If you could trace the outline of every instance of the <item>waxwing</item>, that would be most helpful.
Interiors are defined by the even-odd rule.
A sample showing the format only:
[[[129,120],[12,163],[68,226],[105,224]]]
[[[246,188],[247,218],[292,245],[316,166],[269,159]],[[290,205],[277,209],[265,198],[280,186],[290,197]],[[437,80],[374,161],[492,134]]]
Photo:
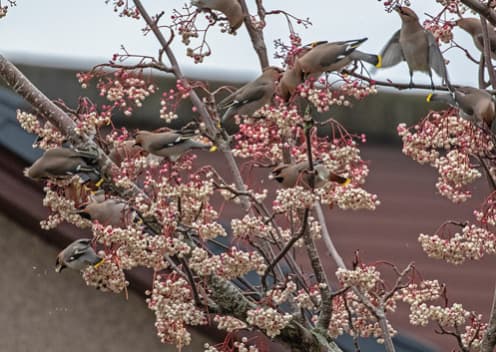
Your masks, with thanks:
[[[129,224],[131,224],[138,215],[128,206],[128,204],[121,200],[110,198],[99,202],[91,202],[81,207],[77,213],[82,216],[82,217],[92,221],[96,221],[105,226],[110,225],[113,227],[125,228]]]
[[[277,87],[277,93],[280,97],[286,101],[288,101],[293,94],[300,83],[302,83],[302,74],[299,66],[295,64],[293,67],[286,69],[282,76]]]
[[[81,271],[90,266],[98,267],[104,260],[103,258],[99,257],[91,246],[91,239],[79,239],[73,242],[59,253],[56,260],[55,271],[60,273],[65,267],[75,270]]]
[[[456,21],[457,26],[458,26],[467,32],[472,36],[474,43],[478,50],[482,53],[484,47],[483,42],[482,25],[480,19],[476,18],[463,18]],[[495,29],[488,21],[487,25],[488,31],[488,38],[490,43],[491,49],[491,57],[496,60],[496,34]]]
[[[451,105],[460,109],[460,116],[471,121],[483,121],[490,129],[495,118],[496,111],[495,106],[495,101],[492,95],[485,90],[469,87],[457,87],[453,93],[435,94],[430,94],[426,97],[428,102],[437,101],[441,101]]]
[[[284,187],[289,188],[294,187],[299,185],[309,189],[310,181],[309,165],[308,161],[303,161],[295,164],[283,164],[276,167],[272,170],[272,178],[281,183]],[[343,177],[331,172],[323,165],[317,163],[314,167],[316,172],[314,180],[314,184],[315,188],[321,187],[330,181],[335,182],[344,186],[350,183],[350,178]]]
[[[244,115],[251,116],[259,109],[265,105],[270,103],[275,92],[276,86],[276,81],[280,78],[282,71],[280,68],[270,66],[264,69],[262,75],[253,81],[248,83],[237,90],[224,99],[219,104],[219,108],[227,108],[222,117],[222,125],[236,115]]]
[[[424,29],[419,22],[419,18],[414,11],[407,7],[398,6],[396,10],[400,16],[402,23],[401,29],[396,32],[384,47],[381,53],[382,61],[382,67],[391,67],[403,61],[407,62],[410,74],[410,86],[413,86],[413,71],[421,71],[429,74],[431,82],[431,88],[434,89],[434,84],[432,78],[431,68],[440,76],[448,87],[451,87],[449,82],[444,59],[432,33]]]
[[[100,173],[95,164],[95,155],[87,152],[62,147],[58,147],[53,149],[48,150],[28,168],[25,170],[25,174],[29,177],[36,180],[52,178],[65,178],[77,174],[81,179],[83,183],[89,181],[98,181]]]
[[[305,46],[301,47],[299,52],[293,57],[294,62],[290,63],[287,68],[282,75],[278,83],[277,88],[277,93],[284,101],[288,101],[294,93],[299,84],[302,83],[303,75],[299,66],[297,60],[309,51],[310,51],[312,47],[310,44]]]
[[[226,16],[229,22],[232,31],[234,31],[242,25],[244,18],[243,12],[241,6],[237,0],[192,0],[191,4],[201,9],[208,9],[220,11],[222,13]]]
[[[192,149],[207,149],[214,152],[217,148],[214,146],[191,139],[196,135],[182,133],[178,131],[156,132],[158,133],[142,130],[137,133],[135,140],[135,144],[142,147],[146,151],[151,154],[158,156],[165,157],[174,162],[180,158],[182,154]]]
[[[322,41],[310,44],[311,49],[299,58],[296,63],[304,78],[308,78],[309,76],[316,77],[325,72],[335,71],[339,71],[349,64],[354,60],[362,60],[372,64],[377,67],[381,67],[381,57],[377,55],[369,54],[356,50],[367,38],[362,39],[334,42],[330,43],[325,41]]]

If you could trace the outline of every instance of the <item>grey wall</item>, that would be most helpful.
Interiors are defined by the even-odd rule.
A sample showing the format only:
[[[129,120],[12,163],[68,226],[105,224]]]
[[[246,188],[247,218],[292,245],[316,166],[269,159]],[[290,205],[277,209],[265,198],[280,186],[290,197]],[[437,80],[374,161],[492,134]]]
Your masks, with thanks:
[[[66,270],[60,274],[54,273],[54,266],[57,250],[0,214],[0,250],[2,254],[2,266],[0,273],[0,351],[11,352],[36,352],[40,351],[55,352],[86,352],[90,351],[119,352],[144,351],[150,352],[161,351],[177,351],[174,347],[163,345],[155,334],[154,315],[146,306],[143,297],[130,290],[127,302],[123,294],[117,295],[98,291],[85,285],[79,273]],[[200,351],[206,338],[195,333],[192,345],[182,351]]]

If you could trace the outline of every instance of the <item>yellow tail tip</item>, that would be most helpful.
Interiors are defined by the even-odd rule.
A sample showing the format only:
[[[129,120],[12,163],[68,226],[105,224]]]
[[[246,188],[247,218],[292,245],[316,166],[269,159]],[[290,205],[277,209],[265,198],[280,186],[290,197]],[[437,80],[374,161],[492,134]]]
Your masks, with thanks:
[[[350,178],[346,178],[345,181],[340,185],[343,187],[345,187],[351,183],[351,179]]]
[[[95,184],[96,187],[100,187],[103,183],[105,180],[106,179],[102,178],[97,182]]]
[[[93,265],[93,266],[95,269],[99,267],[105,260],[104,258],[100,258],[102,259]]]
[[[217,146],[213,145],[214,146],[211,146],[209,150],[210,152],[214,152],[218,150]]]
[[[431,93],[429,93],[426,98],[426,102],[431,102],[431,101],[433,94]]]
[[[377,55],[377,64],[374,66],[377,68],[381,68],[382,66],[382,57],[379,53],[379,55]]]

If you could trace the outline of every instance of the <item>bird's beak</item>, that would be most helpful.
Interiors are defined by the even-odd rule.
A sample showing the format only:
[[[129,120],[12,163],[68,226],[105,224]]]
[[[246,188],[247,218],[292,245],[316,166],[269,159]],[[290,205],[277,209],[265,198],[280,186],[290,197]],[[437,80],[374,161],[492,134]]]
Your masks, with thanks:
[[[96,263],[92,266],[95,268],[95,269],[99,267],[105,260],[104,258],[100,258],[102,259],[100,260]]]

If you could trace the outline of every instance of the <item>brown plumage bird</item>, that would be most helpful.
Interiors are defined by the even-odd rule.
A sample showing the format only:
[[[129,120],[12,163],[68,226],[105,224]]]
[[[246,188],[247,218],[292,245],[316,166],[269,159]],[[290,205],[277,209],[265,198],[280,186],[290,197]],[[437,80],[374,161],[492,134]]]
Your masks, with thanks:
[[[48,150],[28,168],[25,170],[25,174],[29,177],[36,180],[54,178],[62,178],[69,177],[73,175],[78,175],[81,179],[83,183],[89,181],[97,181],[101,175],[95,164],[95,155],[85,152],[62,147],[58,147],[53,149]]]
[[[440,50],[432,33],[424,29],[419,22],[419,18],[413,10],[407,7],[398,6],[396,9],[402,21],[401,29],[396,32],[388,42],[381,52],[382,60],[382,67],[391,67],[403,61],[407,62],[409,68],[410,78],[410,86],[413,86],[413,71],[419,71],[424,72],[429,75],[431,82],[431,88],[434,89],[431,70],[434,70],[443,80],[448,87],[451,87],[449,81],[444,59]]]
[[[80,208],[77,212],[82,217],[92,221],[96,221],[105,226],[109,225],[113,227],[124,228],[126,227],[137,219],[137,214],[129,207],[127,203],[121,200],[109,198],[100,202],[92,202]]]
[[[207,149],[214,152],[217,148],[211,145],[196,141],[192,138],[194,134],[186,134],[176,131],[159,132],[155,133],[149,131],[139,130],[135,138],[135,144],[142,147],[146,151],[151,154],[163,157],[167,157],[171,161],[175,162],[186,152],[193,149]]]
[[[56,261],[55,270],[56,272],[60,272],[66,267],[71,269],[80,271],[85,269],[86,267],[91,266],[98,267],[105,260],[97,255],[91,246],[91,239],[84,239],[79,239],[73,242],[58,254]]]
[[[239,28],[242,24],[244,19],[244,15],[241,6],[237,0],[192,0],[191,4],[201,9],[206,9],[215,10],[219,11],[224,14],[227,18],[232,32]]]
[[[287,102],[294,93],[295,93],[296,89],[301,82],[302,84],[302,75],[301,70],[298,65],[295,64],[293,67],[286,69],[281,78],[277,87],[277,94]]]
[[[282,71],[280,68],[271,66],[264,69],[262,75],[253,81],[248,83],[237,90],[224,99],[219,104],[219,109],[227,108],[222,117],[222,124],[225,124],[229,120],[236,115],[242,115],[251,116],[259,109],[265,105],[270,103],[275,92],[276,86],[276,81],[280,78]]]
[[[279,182],[286,188],[294,187],[299,185],[306,188],[310,188],[310,179],[311,175],[309,171],[309,165],[308,161],[304,161],[294,164],[282,164],[276,167],[272,171],[272,178]],[[314,165],[315,174],[314,179],[314,187],[317,188],[324,186],[328,182],[335,182],[342,185],[346,185],[350,182],[350,178],[343,177],[331,172],[323,165],[318,163]]]
[[[349,64],[354,60],[362,60],[381,68],[381,57],[377,55],[369,54],[356,50],[367,38],[362,39],[334,42],[330,42],[323,41],[310,44],[311,49],[298,59],[295,66],[300,70],[304,77],[301,78],[316,77],[325,72],[339,71]]]
[[[292,58],[292,62],[289,63],[287,68],[282,75],[277,85],[276,91],[277,95],[278,95],[286,101],[288,101],[295,92],[298,86],[302,81],[303,75],[299,66],[297,60],[308,52],[312,49],[312,45],[307,45],[302,47],[301,47],[299,52]]]
[[[430,94],[426,97],[428,102],[437,101],[441,101],[460,109],[460,116],[471,121],[483,121],[490,129],[495,119],[496,111],[495,100],[491,94],[485,90],[471,87],[457,87],[453,93],[437,94]]]
[[[463,18],[456,21],[457,26],[464,30],[471,35],[475,45],[478,50],[482,53],[484,48],[483,40],[483,36],[482,25],[480,19],[476,18]],[[496,32],[494,27],[489,23],[487,23],[488,33],[488,38],[490,43],[491,51],[491,57],[496,60]]]

